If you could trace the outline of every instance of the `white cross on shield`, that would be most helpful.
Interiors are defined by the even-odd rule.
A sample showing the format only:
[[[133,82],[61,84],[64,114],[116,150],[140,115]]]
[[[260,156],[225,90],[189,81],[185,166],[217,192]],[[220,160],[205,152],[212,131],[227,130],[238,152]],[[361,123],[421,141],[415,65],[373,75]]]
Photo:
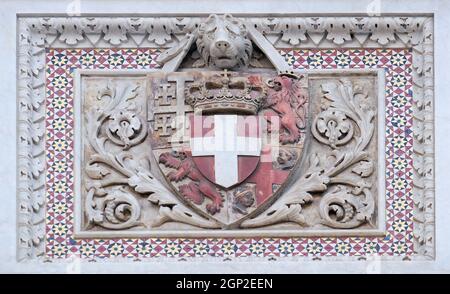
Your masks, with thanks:
[[[254,170],[258,164],[261,152],[262,143],[260,125],[258,116],[224,115],[198,116],[194,114],[191,118],[191,133],[190,146],[193,159],[196,165],[203,175],[211,181],[225,188],[228,188],[245,180]]]

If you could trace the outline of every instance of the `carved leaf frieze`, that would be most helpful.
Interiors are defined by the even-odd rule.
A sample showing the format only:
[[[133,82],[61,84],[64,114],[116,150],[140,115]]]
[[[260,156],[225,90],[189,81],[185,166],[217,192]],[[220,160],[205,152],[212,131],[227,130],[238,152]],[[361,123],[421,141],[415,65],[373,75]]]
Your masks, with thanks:
[[[176,45],[183,34],[192,32],[201,19],[196,17],[173,18],[169,21],[159,17],[118,18],[114,17],[38,17],[20,17],[18,24],[18,220],[18,260],[32,259],[44,256],[45,212],[44,190],[45,172],[42,168],[33,168],[36,162],[45,163],[44,142],[45,91],[44,84],[45,48],[86,46],[105,47],[117,46],[142,47],[150,45],[163,48]],[[307,46],[311,47],[330,46],[355,46],[355,42],[362,46],[409,47],[413,50],[414,118],[414,200],[415,204],[414,221],[415,250],[419,256],[434,257],[434,215],[433,88],[433,18],[410,16],[375,17],[247,17],[246,22],[252,24],[277,47]],[[278,215],[278,219],[288,219],[303,224],[302,206],[311,202],[314,193],[325,191],[330,184],[330,177],[320,177],[321,164],[318,156],[311,159],[311,174],[307,180],[299,181],[297,186],[310,185],[306,190],[315,192],[298,195],[295,189],[287,192],[286,203],[276,203],[266,212]],[[154,192],[147,199],[160,207],[160,219],[175,220],[186,216],[186,212],[176,199],[166,199],[164,194]],[[354,176],[364,178],[372,168],[368,160],[362,159],[346,170]],[[340,188],[331,189],[329,194],[344,193],[353,199],[357,190]],[[347,210],[332,206],[332,212],[342,221]],[[129,217],[128,208],[122,207],[116,211],[116,218]],[[365,187],[361,184],[357,188],[361,191],[357,199],[362,199],[357,206],[369,198],[364,192]],[[105,169],[92,173],[93,177],[105,178],[110,175]],[[123,184],[138,194],[135,178],[131,176],[134,180]],[[114,22],[114,27],[106,28],[102,25]],[[359,218],[366,218],[368,214],[363,212]],[[152,28],[153,21],[161,24]],[[196,224],[203,227],[214,224]],[[248,228],[253,220],[247,220]],[[203,217],[199,217],[198,222],[204,221]]]
[[[253,23],[260,32],[266,35],[279,35],[281,42],[273,43],[276,47],[297,46],[310,40],[317,45],[323,40],[327,40],[336,45],[344,47],[346,43],[351,44],[354,39],[363,45],[368,38],[380,46],[386,46],[399,40],[403,43],[414,45],[419,44],[422,40],[424,17],[384,17],[311,17],[243,18],[248,22]],[[163,47],[179,41],[178,36],[192,33],[206,19],[198,17],[148,17],[116,18],[100,17],[78,18],[48,18],[44,17],[33,19],[31,28],[40,34],[36,42],[43,46],[44,42],[51,44],[56,37],[61,43],[71,46],[81,43],[86,39],[93,45],[101,46],[114,45],[112,46],[124,45],[130,41],[138,46],[147,46],[151,44]],[[145,38],[149,43],[142,43]]]

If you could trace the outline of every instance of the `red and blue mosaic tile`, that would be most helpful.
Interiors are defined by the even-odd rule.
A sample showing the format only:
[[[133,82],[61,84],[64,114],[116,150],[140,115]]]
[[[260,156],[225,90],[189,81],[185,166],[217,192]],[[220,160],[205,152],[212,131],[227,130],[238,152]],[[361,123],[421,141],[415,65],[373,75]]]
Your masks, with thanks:
[[[241,239],[219,238],[186,239],[176,238],[103,239],[73,239],[74,179],[73,162],[74,158],[73,139],[74,132],[73,115],[73,71],[78,68],[83,69],[150,69],[159,67],[155,60],[160,51],[156,49],[142,48],[136,49],[48,49],[46,53],[46,195],[47,199],[46,232],[46,257],[51,258],[67,258],[75,256],[88,259],[122,257],[137,259],[164,257],[183,258],[209,256],[225,258],[242,257],[338,256],[356,256],[375,255],[404,256],[413,254],[412,152],[412,53],[407,49],[306,49],[282,50],[281,53],[294,69],[338,69],[361,68],[383,68],[386,73],[386,126],[385,130],[386,142],[385,150],[386,160],[386,219],[387,233],[385,237],[307,238],[253,238]]]

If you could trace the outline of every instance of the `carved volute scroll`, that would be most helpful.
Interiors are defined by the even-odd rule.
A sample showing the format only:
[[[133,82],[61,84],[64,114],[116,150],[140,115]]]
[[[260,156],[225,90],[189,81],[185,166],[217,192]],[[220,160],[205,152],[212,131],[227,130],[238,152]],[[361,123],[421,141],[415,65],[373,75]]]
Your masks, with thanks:
[[[377,159],[376,149],[377,101],[374,76],[362,77],[340,74],[308,81],[308,76],[257,76],[223,72],[202,74],[198,73],[152,74],[149,78],[129,79],[117,77],[105,79],[85,78],[85,125],[85,171],[86,175],[83,230],[143,230],[154,228],[168,231],[188,225],[205,229],[223,228],[235,230],[269,229],[282,225],[300,230],[310,228],[327,230],[361,228],[376,229]],[[237,180],[238,185],[221,183],[222,174],[213,170],[221,151],[206,151],[213,161],[204,161],[192,143],[202,137],[195,137],[198,113],[203,113],[203,123],[211,119],[216,137],[221,119],[237,119],[237,128],[241,119],[247,124],[249,119],[260,117],[255,122],[261,130],[262,149],[256,153],[238,153],[247,155],[246,167],[254,166],[243,179]],[[181,98],[177,90],[181,82],[185,90],[181,96],[185,98],[183,125],[176,125],[177,107],[167,108]],[[308,82],[313,85],[309,92],[317,98],[309,104]],[[264,189],[263,181],[273,181],[269,192]],[[146,120],[144,109],[146,104],[153,105]],[[179,138],[177,128],[186,129],[188,133]],[[304,144],[309,144],[309,153],[303,154]],[[151,99],[147,102],[145,89],[149,89]],[[276,142],[269,143],[275,134]],[[150,204],[143,205],[145,198]],[[309,135],[311,142],[305,140]]]
[[[325,17],[289,16],[264,17],[256,16],[236,17],[219,15],[209,17],[18,17],[18,260],[46,257],[46,164],[45,137],[46,89],[45,76],[47,48],[157,48],[158,73],[120,75],[80,74],[81,93],[75,93],[82,100],[81,123],[77,126],[82,136],[79,163],[81,170],[80,193],[74,196],[76,208],[76,236],[102,237],[167,236],[193,237],[302,236],[307,235],[334,236],[355,231],[361,236],[384,230],[381,212],[384,208],[383,186],[379,184],[384,164],[379,148],[383,131],[380,123],[380,88],[372,72],[362,71],[356,75],[344,70],[333,73],[318,70],[294,72],[279,52],[294,48],[411,48],[412,70],[413,166],[414,256],[432,258],[434,254],[434,219],[433,16],[383,16],[375,17],[329,16]],[[188,146],[185,131],[189,126],[189,115],[196,111],[195,89],[206,89],[217,99],[220,89],[228,87],[231,96],[245,98],[245,93],[261,93],[255,113],[261,115],[263,124],[270,125],[279,120],[279,151],[269,167],[288,177],[282,184],[271,183],[273,195],[260,206],[254,195],[254,183],[246,182],[230,188],[219,187],[203,175],[221,196],[189,199],[180,189],[187,179],[178,180],[173,176],[190,154],[178,148]],[[194,60],[195,68],[185,69],[181,77],[171,76],[189,54]],[[279,97],[289,97],[286,102],[294,112],[290,121],[280,122],[287,112],[280,111]],[[278,72],[256,66],[261,52],[270,61]],[[210,87],[217,83],[217,72],[232,79],[244,78],[248,83],[219,81],[221,88]],[[175,133],[179,145],[167,147]],[[225,39],[231,46],[225,48],[218,37]],[[226,210],[231,217],[226,219],[220,215]],[[165,157],[177,160],[173,166]],[[262,79],[249,78],[254,73]],[[155,135],[161,140],[155,145]],[[207,87],[197,87],[210,82]]]
[[[98,226],[107,229],[117,230],[138,227],[150,228],[159,226],[168,221],[177,221],[207,228],[213,228],[217,226],[214,222],[188,211],[176,198],[152,173],[149,154],[142,153],[148,140],[148,124],[143,113],[145,81],[141,80],[123,80],[119,78],[107,82],[106,87],[99,89],[96,98],[98,104],[86,108],[85,133],[87,138],[85,147],[85,175],[86,179],[84,186],[86,194],[84,202],[85,227]],[[142,199],[151,203],[159,209],[157,217],[153,218],[150,223],[143,223]],[[91,92],[96,80],[91,83],[87,82],[87,98]],[[86,103],[92,103],[93,97]]]

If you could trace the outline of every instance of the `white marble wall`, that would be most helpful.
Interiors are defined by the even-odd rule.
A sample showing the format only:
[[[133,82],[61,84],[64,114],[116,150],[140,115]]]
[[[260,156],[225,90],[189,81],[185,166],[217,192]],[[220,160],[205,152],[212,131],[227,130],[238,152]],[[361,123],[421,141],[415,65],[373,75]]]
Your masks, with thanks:
[[[0,108],[0,133],[2,142],[0,146],[0,181],[1,185],[0,226],[0,272],[58,272],[62,273],[97,272],[132,272],[151,273],[174,272],[178,273],[195,272],[224,272],[233,273],[244,272],[255,273],[284,272],[297,273],[354,272],[370,273],[389,272],[450,272],[450,197],[447,184],[450,174],[450,155],[448,151],[450,144],[450,82],[449,75],[450,61],[448,57],[450,45],[450,1],[390,0],[342,0],[336,1],[326,0],[282,1],[258,0],[241,1],[237,0],[195,1],[179,1],[171,0],[149,1],[123,1],[117,0],[109,1],[91,0],[69,1],[57,0],[27,0],[19,1],[8,0],[0,2],[0,46],[2,55],[0,77],[0,92],[2,104]],[[167,13],[173,14],[188,13],[230,13],[234,14],[247,13],[374,13],[435,13],[435,71],[436,169],[436,260],[423,262],[382,262],[375,260],[352,262],[309,262],[300,264],[296,262],[258,262],[247,259],[231,262],[203,262],[199,259],[195,262],[168,262],[120,264],[116,262],[105,262],[89,263],[76,260],[72,262],[32,263],[17,263],[15,258],[16,242],[16,61],[16,14],[75,14],[80,12],[101,14],[116,13],[131,15],[146,13],[150,14]]]

